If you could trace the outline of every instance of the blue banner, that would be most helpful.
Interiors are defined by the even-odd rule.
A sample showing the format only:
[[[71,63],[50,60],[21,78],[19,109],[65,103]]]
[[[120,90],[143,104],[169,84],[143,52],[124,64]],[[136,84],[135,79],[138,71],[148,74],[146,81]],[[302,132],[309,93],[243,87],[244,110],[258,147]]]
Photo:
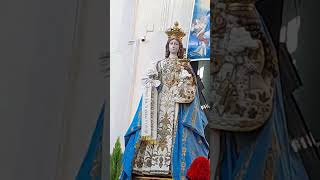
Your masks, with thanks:
[[[191,61],[204,60],[210,60],[210,0],[195,0],[194,5],[193,13],[191,23],[189,34],[187,50],[187,56]]]

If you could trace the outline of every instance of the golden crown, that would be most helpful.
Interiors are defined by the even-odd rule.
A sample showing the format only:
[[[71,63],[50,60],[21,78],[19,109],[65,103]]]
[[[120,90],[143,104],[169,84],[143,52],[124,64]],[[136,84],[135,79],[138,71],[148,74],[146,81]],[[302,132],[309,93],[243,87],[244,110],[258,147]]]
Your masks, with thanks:
[[[166,31],[164,32],[168,35],[168,39],[174,38],[178,38],[178,39],[182,40],[182,38],[186,35],[181,29],[179,26],[179,23],[177,22],[175,22],[173,27],[170,28]]]

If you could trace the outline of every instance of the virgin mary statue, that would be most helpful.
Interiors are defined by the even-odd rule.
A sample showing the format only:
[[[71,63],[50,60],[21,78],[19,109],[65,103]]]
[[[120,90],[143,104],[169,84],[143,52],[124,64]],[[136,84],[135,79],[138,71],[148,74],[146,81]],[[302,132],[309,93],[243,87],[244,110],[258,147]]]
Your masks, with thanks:
[[[156,62],[153,67],[147,71],[147,78],[144,78],[144,87],[143,94],[132,122],[125,136],[125,149],[122,162],[122,173],[119,179],[185,179],[186,173],[192,161],[199,156],[208,156],[208,144],[205,138],[204,129],[207,124],[207,119],[200,106],[195,75],[188,60],[184,58],[182,39],[185,35],[176,21],[174,26],[166,31],[168,38],[166,48],[165,59]]]

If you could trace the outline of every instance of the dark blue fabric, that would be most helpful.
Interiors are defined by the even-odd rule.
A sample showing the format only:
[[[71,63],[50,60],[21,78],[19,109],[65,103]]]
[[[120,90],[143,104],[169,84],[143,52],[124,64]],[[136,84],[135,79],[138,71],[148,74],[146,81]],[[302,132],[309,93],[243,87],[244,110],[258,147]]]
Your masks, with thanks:
[[[78,180],[102,180],[101,176],[102,158],[101,159],[102,151],[102,139],[103,133],[104,115],[105,105],[104,103],[101,109],[99,117],[97,121],[96,127],[92,136],[90,144],[88,150],[77,175],[75,179]],[[97,173],[96,174],[92,171],[97,171]]]
[[[272,114],[270,118],[263,127],[255,131],[249,132],[222,132],[223,155],[220,173],[221,180],[232,180],[234,179],[249,180],[265,179],[267,177],[272,177],[277,180],[282,180],[291,179],[307,180],[308,177],[300,159],[296,155],[293,151],[290,145],[287,130],[280,86],[279,79],[277,79],[275,90],[275,94],[273,110]],[[266,172],[268,166],[271,167],[269,172]]]

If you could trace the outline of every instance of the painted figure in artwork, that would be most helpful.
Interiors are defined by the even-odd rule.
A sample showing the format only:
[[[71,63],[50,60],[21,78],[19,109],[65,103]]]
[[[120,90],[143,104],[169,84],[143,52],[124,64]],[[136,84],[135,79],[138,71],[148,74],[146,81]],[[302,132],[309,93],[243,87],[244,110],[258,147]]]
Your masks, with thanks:
[[[207,119],[200,106],[195,75],[190,64],[188,59],[184,58],[184,51],[182,41],[185,34],[176,22],[173,27],[167,30],[168,40],[166,46],[165,59],[156,62],[152,68],[147,71],[147,77],[143,79],[143,94],[133,120],[125,136],[125,150],[123,158],[123,170],[120,179],[185,179],[186,173],[190,165],[195,158],[201,156],[207,157],[208,153],[208,144],[205,138],[204,129],[207,124]]]
[[[194,21],[191,26],[191,33],[192,33],[197,37],[199,45],[198,46],[191,54],[197,54],[205,57],[207,54],[207,48],[210,44],[210,12],[208,11],[205,16],[202,16]]]

